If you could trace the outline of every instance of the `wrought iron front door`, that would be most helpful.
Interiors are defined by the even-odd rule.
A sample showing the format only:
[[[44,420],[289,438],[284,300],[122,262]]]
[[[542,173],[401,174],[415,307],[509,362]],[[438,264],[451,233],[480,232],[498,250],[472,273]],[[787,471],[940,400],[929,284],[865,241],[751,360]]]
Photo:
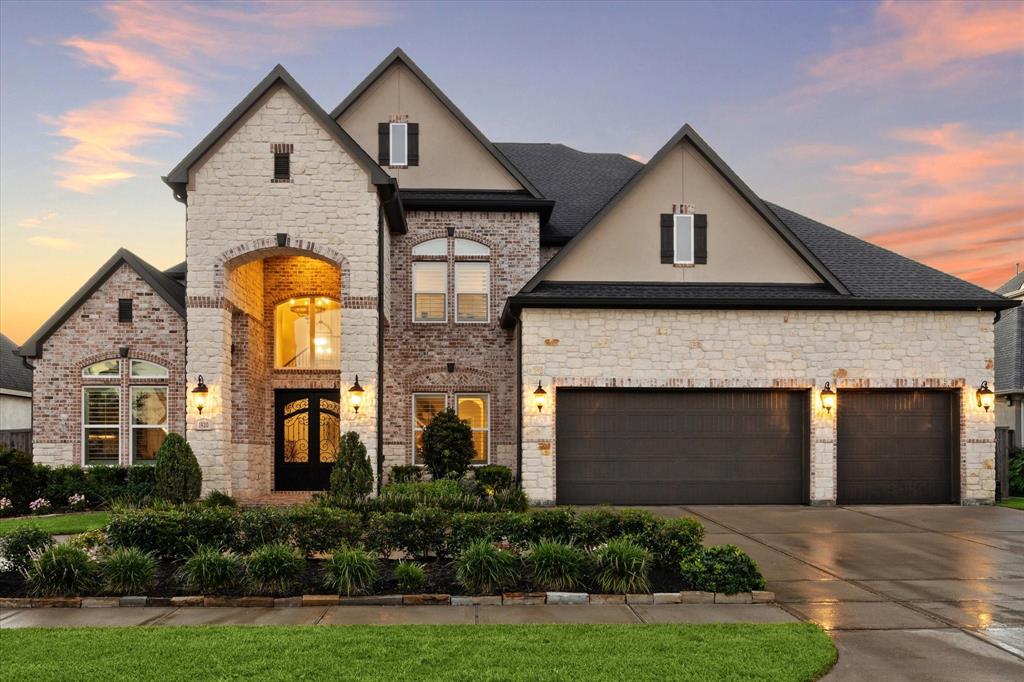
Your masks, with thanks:
[[[337,458],[340,436],[340,392],[331,390],[288,390],[275,391],[275,490],[328,490],[331,470]]]

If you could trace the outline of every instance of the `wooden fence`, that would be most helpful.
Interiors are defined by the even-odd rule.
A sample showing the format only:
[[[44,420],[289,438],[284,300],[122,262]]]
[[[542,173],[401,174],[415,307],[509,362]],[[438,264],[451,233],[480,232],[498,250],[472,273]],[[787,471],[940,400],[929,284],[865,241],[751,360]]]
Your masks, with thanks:
[[[20,430],[0,430],[0,445],[7,445],[30,454],[32,453],[32,430],[28,429]]]
[[[995,462],[996,480],[996,499],[1001,500],[1009,497],[1008,480],[1008,465],[1009,455],[1013,440],[1013,430],[1007,427],[996,427],[996,434]]]

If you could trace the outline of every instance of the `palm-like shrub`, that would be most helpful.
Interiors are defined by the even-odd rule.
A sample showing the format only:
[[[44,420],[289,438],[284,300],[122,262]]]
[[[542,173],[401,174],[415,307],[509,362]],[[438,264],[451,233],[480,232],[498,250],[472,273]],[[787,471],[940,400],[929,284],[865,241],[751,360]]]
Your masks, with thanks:
[[[423,436],[423,453],[424,461],[432,476],[436,480],[447,478],[461,478],[466,472],[475,454],[472,436],[472,430],[468,422],[459,418],[454,410],[449,409],[436,413],[424,429]]]
[[[182,569],[183,583],[188,589],[201,594],[218,594],[238,588],[243,576],[244,563],[240,556],[230,551],[222,551],[214,547],[202,546],[185,563]]]
[[[188,442],[180,435],[172,432],[167,435],[157,452],[155,470],[157,495],[167,501],[180,504],[196,501],[200,495],[202,483],[202,474],[197,460]]]
[[[585,552],[571,545],[548,540],[542,540],[531,548],[526,560],[532,583],[536,588],[547,591],[570,591],[582,586],[586,560]]]
[[[338,454],[330,476],[330,486],[332,494],[342,501],[351,503],[364,500],[372,491],[373,483],[373,471],[367,453],[366,447],[361,441],[358,433],[349,430],[340,439]]]
[[[594,569],[594,579],[603,592],[614,594],[631,593],[641,593],[650,591],[649,573],[651,566],[651,555],[645,548],[628,538],[616,538],[597,548],[593,551]]]
[[[518,558],[512,553],[497,547],[487,540],[480,540],[470,544],[456,560],[456,580],[472,594],[491,594],[514,584],[518,577]]]
[[[345,547],[335,550],[324,566],[325,574],[324,583],[325,587],[342,595],[350,596],[355,593],[369,590],[378,577],[378,569],[377,562],[373,556],[362,549]]]
[[[67,596],[87,593],[96,587],[97,565],[84,550],[65,544],[57,544],[37,553],[33,552],[32,559],[24,573],[30,591],[34,594],[42,596]]]
[[[427,581],[425,572],[422,565],[414,562],[406,561],[401,561],[396,566],[394,572],[395,577],[399,590],[403,592],[416,592],[422,590]]]
[[[149,553],[137,548],[116,548],[104,556],[100,564],[100,572],[104,591],[115,594],[136,595],[145,594],[153,584],[157,563],[154,557]]]
[[[305,560],[301,552],[287,545],[275,543],[259,547],[246,558],[246,580],[249,588],[254,594],[269,595],[284,594],[289,592],[297,586],[302,577],[306,567]]]
[[[0,559],[7,566],[7,570],[24,571],[32,561],[32,552],[41,552],[53,544],[51,536],[36,524],[31,523],[17,527],[6,535],[0,536]]]

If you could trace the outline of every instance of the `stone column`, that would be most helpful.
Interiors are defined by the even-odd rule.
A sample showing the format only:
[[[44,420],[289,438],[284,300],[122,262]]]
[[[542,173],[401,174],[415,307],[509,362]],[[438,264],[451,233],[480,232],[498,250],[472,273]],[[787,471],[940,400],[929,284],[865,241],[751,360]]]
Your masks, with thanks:
[[[357,431],[365,447],[376,478],[378,445],[377,438],[377,403],[380,393],[377,371],[378,367],[377,324],[378,316],[375,300],[372,307],[347,307],[342,309],[341,360],[340,386],[342,405],[342,427],[344,431]],[[354,383],[357,375],[364,392],[358,412],[353,409],[348,390]]]
[[[189,306],[187,333],[187,409],[186,436],[202,469],[204,494],[216,489],[231,494],[232,490],[230,473],[232,432],[231,415],[231,314],[222,301],[216,300],[206,306]],[[191,391],[196,385],[200,374],[209,389],[206,405],[200,415],[194,404]]]

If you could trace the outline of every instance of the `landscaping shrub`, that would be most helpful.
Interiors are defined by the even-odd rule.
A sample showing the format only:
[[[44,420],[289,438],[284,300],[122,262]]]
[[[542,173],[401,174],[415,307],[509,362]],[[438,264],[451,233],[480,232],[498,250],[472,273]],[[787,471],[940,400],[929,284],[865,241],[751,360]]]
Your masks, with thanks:
[[[401,592],[410,593],[420,592],[425,587],[427,580],[423,565],[408,561],[401,561],[396,566],[394,570],[394,574],[397,585]]]
[[[218,490],[214,490],[203,500],[203,504],[208,507],[215,507],[238,508],[238,503],[234,498],[223,492]]]
[[[116,500],[124,501],[140,505],[149,503],[156,498],[156,466],[149,464],[144,465],[136,465],[125,468],[126,475],[123,489],[110,491],[105,501],[109,504]]]
[[[13,513],[23,513],[27,508],[28,503],[38,496],[37,477],[30,455],[6,445],[0,445],[0,498],[7,498],[11,502]]]
[[[571,507],[556,507],[537,510],[529,515],[531,535],[536,538],[542,538],[566,544],[572,543],[576,536],[576,513]]]
[[[284,510],[272,507],[258,507],[242,511],[238,517],[238,537],[234,548],[241,552],[248,553],[263,545],[272,544],[290,543],[292,536],[292,522]]]
[[[344,544],[355,544],[359,539],[362,529],[362,520],[359,514],[347,510],[309,504],[287,509],[285,524],[289,530],[287,535],[292,543],[306,554],[325,552]],[[243,519],[253,510],[247,510],[242,515]]]
[[[576,516],[576,529],[578,542],[582,545],[588,547],[594,547],[620,535],[621,519],[621,513],[611,508],[597,508],[585,510]]]
[[[618,534],[632,537],[642,544],[653,541],[661,527],[662,521],[646,510],[626,508],[619,511]]]
[[[692,518],[673,518],[662,520],[657,530],[653,535],[654,542],[645,545],[652,553],[658,566],[665,568],[674,568],[686,557],[701,549],[704,533],[704,526]]]
[[[586,554],[577,547],[548,540],[542,540],[531,547],[526,557],[526,562],[532,585],[537,589],[547,591],[572,591],[582,586],[586,563]]]
[[[512,552],[502,549],[485,540],[479,540],[469,545],[456,560],[455,569],[456,580],[472,594],[491,594],[514,585],[518,578],[518,559]]]
[[[239,555],[231,551],[223,551],[214,547],[205,546],[199,548],[184,564],[181,570],[182,581],[186,588],[195,593],[202,594],[218,594],[234,590],[243,580],[244,562]]]
[[[468,421],[460,419],[454,410],[448,409],[435,414],[424,429],[422,450],[424,461],[432,476],[436,480],[448,478],[459,479],[465,474],[475,453],[472,437],[472,431]]]
[[[765,582],[756,563],[741,549],[733,545],[724,545],[703,548],[690,554],[680,562],[680,569],[685,589],[698,590],[730,594],[764,589]]]
[[[514,484],[514,476],[512,470],[508,467],[497,465],[487,465],[474,468],[475,480],[482,486],[492,489],[493,491],[506,490],[512,488]]]
[[[416,483],[421,481],[422,475],[422,467],[413,465],[401,465],[399,466],[393,466],[390,471],[389,482],[393,484],[400,483]]]
[[[91,592],[96,586],[98,569],[96,564],[83,550],[68,544],[55,544],[39,552],[33,552],[32,559],[24,573],[30,593],[40,596],[70,596]]]
[[[301,552],[285,544],[269,544],[258,548],[246,558],[246,581],[249,588],[253,593],[263,595],[272,595],[287,594],[299,584],[305,570],[305,560]]]
[[[383,512],[381,513],[371,513],[368,518],[365,535],[366,539],[365,544],[368,549],[377,553],[386,560],[393,551],[405,548],[408,543],[407,539],[411,532],[411,514],[400,512]]]
[[[340,595],[350,596],[355,593],[369,591],[378,576],[377,562],[372,555],[362,549],[347,547],[342,547],[337,549],[325,563],[324,569],[325,573],[324,586],[328,589],[336,592]]]
[[[101,551],[105,549],[108,543],[107,533],[103,530],[98,529],[75,534],[67,542],[73,546],[84,550],[95,558]]]
[[[136,509],[125,507],[115,507],[107,528],[108,541],[112,547],[136,547],[162,558],[172,559],[181,557],[187,554],[185,523],[186,515],[184,511],[179,509]]]
[[[239,532],[239,514],[235,509],[224,507],[212,507],[193,506],[184,508],[182,517],[183,525],[179,535],[179,540],[189,551],[203,546],[221,549],[236,549]]]
[[[41,552],[53,544],[53,540],[49,534],[36,525],[31,523],[19,526],[5,535],[0,536],[0,556],[4,561],[9,570],[22,571],[30,565],[33,552]]]
[[[349,502],[362,501],[371,493],[373,485],[373,473],[365,445],[361,441],[359,435],[354,431],[349,431],[341,436],[338,454],[330,476],[330,487],[332,494],[340,500]]]
[[[1024,496],[1024,448],[1015,448],[1010,451],[1008,458],[1008,489],[1009,495],[1020,496]]]
[[[500,510],[518,512],[525,512],[529,507],[529,500],[527,494],[522,489],[514,488],[495,491],[492,500],[495,509]]]
[[[481,508],[482,502],[474,495],[452,480],[436,480],[431,482],[390,484],[383,486],[381,493],[375,501],[375,506],[383,511],[395,511],[410,512],[417,507],[424,506],[453,510],[476,510]]]
[[[476,541],[485,540],[492,542],[506,542],[518,549],[524,549],[538,537],[533,527],[530,514],[505,512],[467,512],[453,514],[450,520],[450,529],[445,552],[445,556],[457,556]]]
[[[593,551],[594,571],[594,580],[603,592],[613,594],[650,592],[649,574],[651,566],[651,556],[648,550],[629,538],[623,537],[610,540]]]
[[[157,452],[155,468],[156,486],[156,494],[163,499],[175,503],[193,502],[198,499],[201,491],[202,475],[198,462],[188,442],[179,434],[171,432],[165,438]]]
[[[153,584],[157,563],[153,555],[140,549],[132,547],[114,549],[104,556],[100,563],[100,573],[102,580],[102,588],[105,592],[122,595],[141,595],[146,593]]]

